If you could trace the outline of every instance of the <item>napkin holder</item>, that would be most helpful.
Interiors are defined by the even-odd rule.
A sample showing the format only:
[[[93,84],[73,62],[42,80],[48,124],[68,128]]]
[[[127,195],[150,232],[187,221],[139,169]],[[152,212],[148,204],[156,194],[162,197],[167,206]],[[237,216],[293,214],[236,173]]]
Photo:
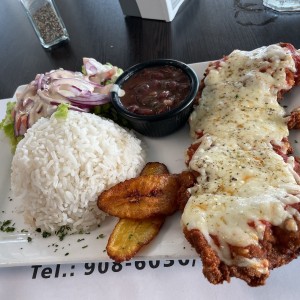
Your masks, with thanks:
[[[129,16],[140,17],[145,19],[149,19],[162,20],[168,22],[173,20],[179,8],[184,1],[185,0],[126,0],[119,0],[124,15]]]

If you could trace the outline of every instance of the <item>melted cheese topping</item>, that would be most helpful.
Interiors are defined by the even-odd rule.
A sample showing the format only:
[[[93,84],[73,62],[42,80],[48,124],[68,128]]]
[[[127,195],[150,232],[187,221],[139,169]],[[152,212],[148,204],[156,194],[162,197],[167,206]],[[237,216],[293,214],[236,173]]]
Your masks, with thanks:
[[[296,184],[295,178],[290,170],[289,165],[284,162],[281,156],[274,152],[271,146],[253,150],[243,149],[230,140],[217,140],[206,150],[202,143],[189,163],[190,168],[200,173],[200,176],[197,178],[198,182],[196,189],[201,193],[208,193],[230,195],[238,195],[244,197],[250,197],[257,194],[263,193],[265,189],[270,186],[275,187],[283,187],[290,184]],[[211,137],[205,135],[202,139],[202,141]]]
[[[190,119],[191,129],[192,133],[200,131],[222,138],[235,138],[239,143],[241,142],[245,144],[249,143],[251,148],[254,142],[258,141],[259,143],[273,139],[278,142],[288,135],[288,130],[284,119],[285,111],[277,102],[277,97],[271,95],[258,78],[257,79],[258,83],[244,86],[232,83],[223,83],[206,87],[203,91],[201,103],[192,114]]]
[[[201,101],[190,117],[191,134],[200,145],[189,162],[189,167],[200,174],[194,187],[190,190],[191,196],[182,215],[182,223],[189,229],[199,229],[223,261],[229,265],[250,266],[263,273],[268,272],[268,261],[238,256],[233,258],[228,245],[243,247],[258,245],[263,236],[267,222],[277,226],[283,226],[288,230],[294,231],[298,230],[294,217],[300,219],[298,212],[289,205],[300,201],[299,177],[293,170],[293,159],[286,162],[273,149],[272,144],[280,145],[283,138],[288,136],[288,129],[284,119],[284,110],[277,102],[277,93],[281,90],[287,90],[291,88],[286,81],[286,69],[295,72],[295,63],[289,51],[277,45],[263,47],[250,52],[236,50],[218,65],[213,64],[208,69]],[[199,139],[199,133],[205,134]],[[217,237],[218,243],[211,237]]]

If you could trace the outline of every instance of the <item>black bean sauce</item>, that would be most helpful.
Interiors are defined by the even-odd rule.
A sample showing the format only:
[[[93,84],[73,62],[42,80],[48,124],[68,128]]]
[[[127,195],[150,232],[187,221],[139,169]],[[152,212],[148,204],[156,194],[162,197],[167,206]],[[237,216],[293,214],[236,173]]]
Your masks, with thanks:
[[[178,106],[187,96],[190,90],[190,82],[189,78],[181,69],[171,66],[159,66],[157,67],[145,68],[132,76],[122,85],[122,89],[125,91],[125,95],[121,97],[121,101],[125,108],[131,112],[144,115],[154,115],[166,112]]]

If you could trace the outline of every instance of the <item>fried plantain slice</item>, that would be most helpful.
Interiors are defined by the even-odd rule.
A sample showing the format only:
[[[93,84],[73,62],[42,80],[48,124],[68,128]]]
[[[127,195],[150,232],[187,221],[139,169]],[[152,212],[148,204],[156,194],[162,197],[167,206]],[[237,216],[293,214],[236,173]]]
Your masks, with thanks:
[[[157,174],[153,175],[142,175],[136,178],[130,179],[120,183],[105,191],[98,197],[98,207],[105,212],[109,214],[120,218],[137,219],[144,219],[159,215],[172,215],[177,209],[177,191],[179,187],[177,176],[168,174]]]
[[[127,260],[129,260],[136,255],[139,250],[153,240],[153,239],[158,233],[165,220],[165,216],[159,216],[151,218],[141,220],[123,219],[119,220],[109,238],[108,243],[106,248],[108,256],[112,259],[117,262],[121,262]]]
[[[126,219],[120,219],[110,236],[108,243],[106,248],[108,256],[118,262],[129,260],[145,245],[149,243],[158,233],[165,220],[166,216],[158,216],[152,218],[140,220]],[[164,164],[156,162],[150,162],[146,164],[141,173],[141,175],[168,174],[169,172],[167,168]]]
[[[141,175],[147,175],[164,174],[168,174],[169,172],[167,167],[163,163],[155,162],[148,162],[143,169],[140,174]]]

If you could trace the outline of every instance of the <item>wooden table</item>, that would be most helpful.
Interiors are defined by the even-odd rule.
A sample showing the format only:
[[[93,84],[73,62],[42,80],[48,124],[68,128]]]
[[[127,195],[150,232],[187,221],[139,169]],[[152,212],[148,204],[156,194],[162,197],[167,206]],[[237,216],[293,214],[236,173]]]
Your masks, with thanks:
[[[0,80],[0,98],[7,98],[12,96],[17,86],[27,83],[34,79],[35,75],[61,67],[70,70],[81,70],[82,57],[93,57],[102,63],[109,62],[122,68],[126,68],[138,62],[158,58],[171,58],[190,63],[216,59],[231,52],[235,48],[249,50],[260,46],[278,42],[290,42],[300,49],[300,13],[278,13],[263,7],[260,0],[223,0],[186,0],[173,21],[169,23],[164,21],[148,20],[132,17],[124,17],[119,2],[115,0],[55,0],[70,35],[70,44],[58,48],[50,52],[43,49],[39,42],[20,2],[16,0],[0,0],[0,35],[1,39],[0,56],[1,71]]]
[[[0,99],[11,97],[18,86],[30,82],[38,74],[62,67],[69,70],[81,70],[82,57],[92,57],[103,63],[109,62],[124,69],[142,61],[158,58],[171,58],[191,63],[217,59],[237,48],[247,50],[279,42],[290,42],[300,49],[300,13],[277,13],[262,6],[262,0],[186,0],[172,23],[123,16],[118,0],[55,0],[70,35],[70,43],[48,52],[40,44],[19,0],[0,0],[0,36],[1,40],[0,53]],[[101,262],[70,265],[61,265],[47,266],[29,266],[10,268],[0,268],[0,299],[96,299],[174,299],[237,299],[282,300],[299,298],[299,267],[299,260],[273,271],[272,276],[266,286],[254,289],[249,287],[242,281],[233,279],[231,283],[217,286],[211,285],[201,274],[202,267],[199,259],[181,261],[161,260],[159,268],[152,264],[143,270],[138,263],[126,263],[120,273],[120,265],[109,264],[108,272],[103,272]]]

